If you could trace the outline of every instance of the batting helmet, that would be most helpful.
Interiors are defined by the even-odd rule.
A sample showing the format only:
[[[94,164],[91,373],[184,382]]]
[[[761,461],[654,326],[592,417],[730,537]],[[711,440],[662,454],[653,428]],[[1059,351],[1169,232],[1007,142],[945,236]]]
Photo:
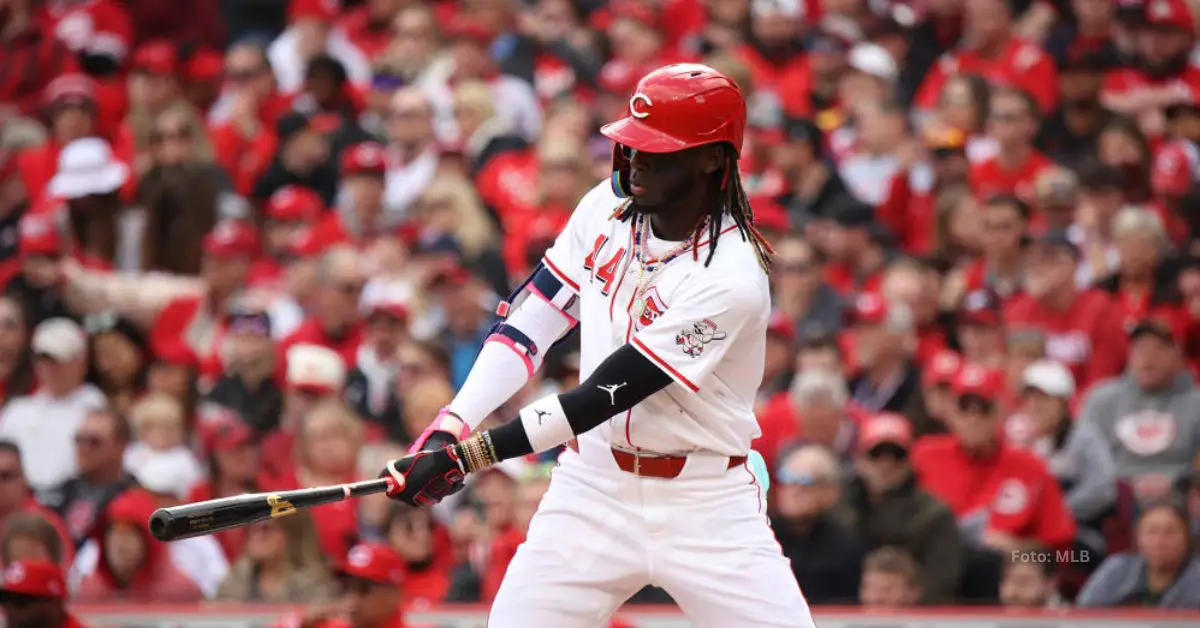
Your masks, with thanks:
[[[747,116],[744,97],[734,82],[714,69],[700,64],[673,64],[655,70],[641,79],[629,101],[628,116],[601,127],[602,134],[620,144],[636,150],[651,153],[667,153],[718,142],[728,142],[740,153]]]
[[[732,80],[710,67],[698,64],[674,64],[657,69],[641,79],[629,101],[627,116],[601,128],[601,133],[616,143],[613,153],[613,190],[619,196],[628,197],[629,156],[624,147],[649,153],[669,153],[712,143],[727,142],[740,154],[747,117],[745,100],[740,90]]]

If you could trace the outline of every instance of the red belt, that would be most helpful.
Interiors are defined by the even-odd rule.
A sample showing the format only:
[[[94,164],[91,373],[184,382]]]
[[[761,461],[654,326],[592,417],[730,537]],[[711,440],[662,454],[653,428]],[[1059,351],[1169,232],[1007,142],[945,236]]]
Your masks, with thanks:
[[[663,479],[672,479],[678,477],[683,470],[687,461],[687,456],[668,456],[637,454],[613,448],[611,450],[615,462],[620,469],[639,477],[647,477]],[[747,461],[747,456],[733,456],[728,459],[727,469],[742,465]],[[574,450],[578,451],[577,443],[573,440],[567,444]]]

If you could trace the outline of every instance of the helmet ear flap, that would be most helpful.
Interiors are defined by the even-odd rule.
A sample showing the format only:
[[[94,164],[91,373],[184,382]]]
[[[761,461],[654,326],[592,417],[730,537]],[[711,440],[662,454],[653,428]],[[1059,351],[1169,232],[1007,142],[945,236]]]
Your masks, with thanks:
[[[620,198],[628,198],[632,194],[629,188],[630,170],[631,164],[625,147],[619,143],[615,143],[613,147],[613,152],[612,161],[613,165],[611,182],[614,194]]]

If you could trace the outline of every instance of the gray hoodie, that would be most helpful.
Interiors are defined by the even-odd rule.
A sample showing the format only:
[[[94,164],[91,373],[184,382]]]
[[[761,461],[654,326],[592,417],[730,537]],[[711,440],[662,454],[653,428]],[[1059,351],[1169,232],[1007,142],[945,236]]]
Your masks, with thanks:
[[[1128,375],[1099,384],[1087,395],[1079,422],[1094,426],[1110,447],[1119,477],[1129,479],[1150,476],[1159,476],[1171,481],[1190,473],[1196,451],[1200,448],[1200,391],[1189,373],[1179,373],[1170,386],[1158,391],[1142,390]]]

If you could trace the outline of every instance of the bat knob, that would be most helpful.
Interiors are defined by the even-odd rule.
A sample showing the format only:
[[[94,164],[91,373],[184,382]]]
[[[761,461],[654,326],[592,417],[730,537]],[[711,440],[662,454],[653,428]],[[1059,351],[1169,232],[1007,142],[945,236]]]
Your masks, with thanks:
[[[179,520],[170,512],[166,509],[159,508],[151,516],[149,522],[149,528],[153,537],[160,541],[171,541],[179,537],[179,531],[175,529]]]

